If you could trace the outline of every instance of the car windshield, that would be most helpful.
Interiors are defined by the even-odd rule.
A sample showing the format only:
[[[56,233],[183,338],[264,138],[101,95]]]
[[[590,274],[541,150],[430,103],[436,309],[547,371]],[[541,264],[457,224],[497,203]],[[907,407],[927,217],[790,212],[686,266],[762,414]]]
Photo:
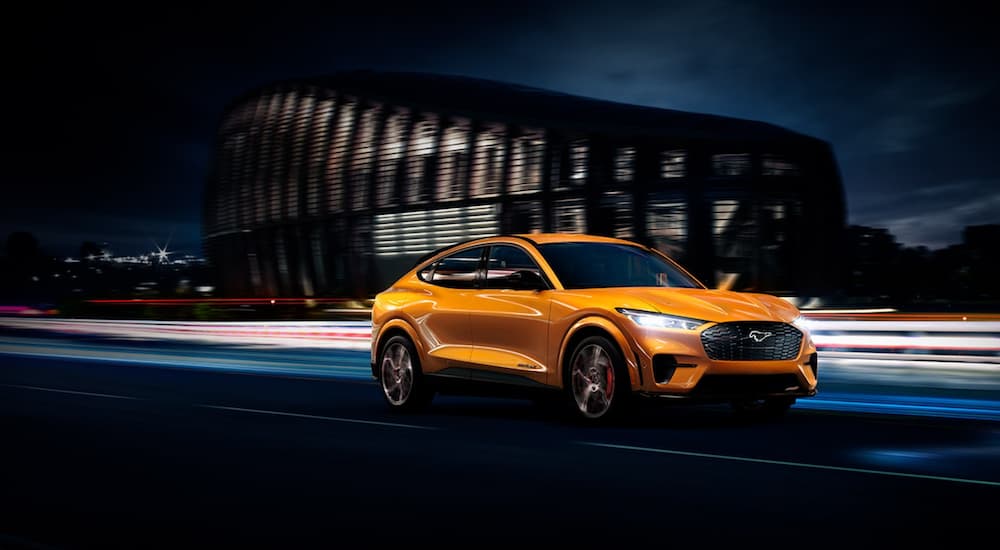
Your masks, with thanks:
[[[538,245],[539,250],[566,289],[604,288],[613,287],[649,287],[702,288],[701,284],[662,256],[636,246],[614,243],[588,242],[565,242]]]

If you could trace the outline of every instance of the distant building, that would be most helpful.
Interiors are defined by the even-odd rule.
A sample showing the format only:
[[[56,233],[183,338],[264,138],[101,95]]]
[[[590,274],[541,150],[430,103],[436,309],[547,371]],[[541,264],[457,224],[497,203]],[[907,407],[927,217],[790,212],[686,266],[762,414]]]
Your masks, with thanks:
[[[584,232],[628,238],[655,246],[681,261],[707,284],[815,295],[837,289],[846,274],[836,260],[842,249],[845,226],[844,196],[836,162],[828,143],[766,123],[609,102],[491,81],[422,74],[359,71],[270,84],[235,99],[222,115],[205,202],[204,237],[206,254],[219,273],[222,290],[231,295],[296,296],[336,295],[366,297],[383,289],[421,254],[464,239],[500,233]]]

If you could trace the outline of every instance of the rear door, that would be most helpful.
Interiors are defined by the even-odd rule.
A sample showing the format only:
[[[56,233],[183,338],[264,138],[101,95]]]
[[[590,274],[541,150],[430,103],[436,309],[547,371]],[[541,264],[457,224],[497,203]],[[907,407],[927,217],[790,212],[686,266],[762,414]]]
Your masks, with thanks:
[[[488,247],[477,246],[454,253],[430,265],[419,273],[420,278],[431,285],[426,314],[414,320],[423,340],[427,345],[431,360],[424,371],[433,372],[452,366],[464,366],[470,359],[473,342],[472,332],[469,320],[469,305],[473,301],[480,274],[482,257]]]

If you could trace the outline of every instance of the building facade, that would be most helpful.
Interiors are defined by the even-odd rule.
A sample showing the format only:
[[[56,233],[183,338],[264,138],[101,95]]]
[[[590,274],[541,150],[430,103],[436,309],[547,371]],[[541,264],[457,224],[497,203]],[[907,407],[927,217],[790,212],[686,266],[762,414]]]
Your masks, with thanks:
[[[828,293],[844,281],[835,263],[843,244],[846,205],[837,165],[828,143],[766,123],[609,102],[489,81],[438,75],[352,71],[327,77],[273,83],[236,98],[223,113],[204,202],[204,247],[225,294],[237,296],[323,296],[368,297],[386,287],[424,253],[469,238],[503,233],[582,232],[627,238],[654,246],[675,258],[710,286],[812,295]]]

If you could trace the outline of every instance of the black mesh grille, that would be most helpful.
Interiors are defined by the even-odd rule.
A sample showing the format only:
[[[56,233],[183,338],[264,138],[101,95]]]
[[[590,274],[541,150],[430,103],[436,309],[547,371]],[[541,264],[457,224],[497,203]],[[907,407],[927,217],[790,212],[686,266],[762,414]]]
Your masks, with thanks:
[[[718,324],[704,331],[700,337],[709,359],[716,360],[750,361],[787,360],[797,357],[801,345],[802,333],[792,325],[778,322],[731,322]]]
[[[774,394],[798,390],[800,386],[798,378],[793,374],[777,374],[773,375],[704,375],[690,395],[705,396],[746,396]]]

